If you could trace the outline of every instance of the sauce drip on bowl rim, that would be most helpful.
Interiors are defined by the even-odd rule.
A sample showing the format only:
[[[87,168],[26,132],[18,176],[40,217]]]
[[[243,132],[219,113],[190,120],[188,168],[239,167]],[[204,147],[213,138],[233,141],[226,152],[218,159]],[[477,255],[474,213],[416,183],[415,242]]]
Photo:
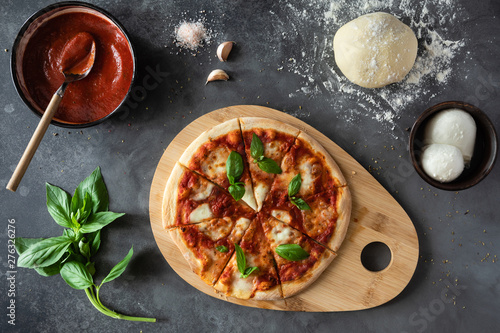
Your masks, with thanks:
[[[61,69],[72,64],[62,62],[67,57],[72,59],[70,39],[77,38],[78,48],[85,49],[89,40],[89,36],[94,39],[96,58],[91,71],[85,79],[71,84],[66,91],[65,96],[53,118],[59,122],[73,124],[83,124],[93,122],[105,117],[116,109],[125,97],[130,87],[133,78],[134,64],[131,48],[126,37],[118,27],[106,18],[87,12],[72,12],[59,15],[49,20],[40,26],[27,43],[23,58],[22,71],[27,90],[34,103],[41,112],[46,108],[53,94],[65,80]]]

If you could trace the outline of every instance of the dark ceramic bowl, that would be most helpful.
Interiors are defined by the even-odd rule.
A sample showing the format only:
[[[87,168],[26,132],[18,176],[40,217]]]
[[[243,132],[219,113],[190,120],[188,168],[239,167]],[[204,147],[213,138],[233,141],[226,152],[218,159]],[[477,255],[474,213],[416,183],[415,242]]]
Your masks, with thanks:
[[[103,122],[117,112],[123,104],[129,95],[136,75],[136,61],[133,48],[127,33],[123,26],[110,14],[106,11],[94,5],[78,1],[68,1],[66,2],[61,2],[50,5],[38,11],[27,20],[19,31],[12,48],[11,65],[11,72],[13,81],[18,94],[34,114],[41,118],[43,111],[33,100],[28,91],[27,86],[23,76],[23,58],[26,47],[30,39],[39,27],[45,22],[52,18],[65,13],[83,12],[93,14],[106,20],[118,28],[122,32],[126,39],[133,59],[133,73],[131,82],[127,93],[124,97],[119,105],[111,112],[104,117],[94,121],[85,123],[74,123],[53,119],[50,124],[62,127],[73,128],[80,128],[89,127]]]
[[[494,127],[489,118],[481,110],[474,106],[462,102],[450,101],[438,104],[428,109],[421,114],[413,126],[410,134],[409,149],[412,162],[417,172],[421,178],[434,187],[445,190],[456,191],[466,189],[477,184],[486,177],[493,167],[496,159],[498,145],[496,132]],[[469,167],[466,167],[460,176],[452,182],[442,183],[429,177],[422,168],[420,158],[423,147],[425,128],[429,120],[437,113],[452,108],[456,108],[467,112],[473,117],[477,128],[475,145],[473,155]]]

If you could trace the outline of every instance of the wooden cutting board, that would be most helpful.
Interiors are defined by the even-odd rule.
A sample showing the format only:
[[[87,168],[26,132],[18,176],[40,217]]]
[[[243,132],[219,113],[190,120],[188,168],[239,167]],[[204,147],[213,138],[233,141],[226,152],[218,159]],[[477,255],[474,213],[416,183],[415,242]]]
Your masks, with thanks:
[[[287,114],[266,107],[243,105],[223,108],[207,114],[197,119],[184,128],[174,139],[166,149],[156,169],[150,192],[150,217],[152,229],[156,242],[164,257],[178,275],[194,287],[208,295],[241,305],[277,310],[318,312],[323,311],[351,311],[371,308],[385,303],[397,296],[409,282],[415,270],[419,254],[419,247],[417,235],[411,220],[399,204],[357,161],[324,135],[307,124]],[[162,226],[161,210],[164,188],[173,167],[188,145],[203,132],[229,119],[245,116],[259,116],[278,120],[294,126],[318,140],[335,159],[347,180],[352,196],[352,209],[351,220],[346,237],[336,257],[331,264],[313,284],[301,293],[285,300],[269,301],[241,300],[217,294],[213,289],[192,272],[187,262]],[[390,263],[386,268],[378,272],[369,271],[361,264],[361,253],[365,246],[373,242],[383,242],[390,248],[392,256]]]

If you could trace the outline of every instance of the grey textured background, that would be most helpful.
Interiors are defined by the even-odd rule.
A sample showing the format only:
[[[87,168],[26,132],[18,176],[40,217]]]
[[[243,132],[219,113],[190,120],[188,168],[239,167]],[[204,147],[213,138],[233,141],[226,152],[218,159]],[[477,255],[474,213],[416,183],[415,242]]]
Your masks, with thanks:
[[[498,130],[500,126],[499,74],[500,3],[496,1],[460,1],[460,5],[450,6],[450,11],[459,10],[456,21],[446,20],[441,27],[437,16],[434,28],[449,40],[463,39],[466,43],[451,65],[452,74],[447,83],[438,87],[424,80],[431,92],[415,99],[396,117],[394,130],[366,115],[358,98],[323,88],[328,66],[338,71],[331,59],[323,59],[317,55],[318,41],[331,39],[339,25],[357,16],[352,8],[342,17],[337,17],[338,24],[330,24],[323,19],[328,1],[265,1],[91,1],[112,13],[128,29],[137,54],[137,86],[141,86],[149,70],[157,68],[167,73],[155,89],[148,90],[143,98],[131,98],[134,106],[100,125],[79,131],[50,126],[16,194],[5,190],[5,186],[38,121],[18,97],[10,78],[10,49],[20,27],[29,16],[53,1],[2,0],[0,16],[0,139],[1,155],[0,180],[1,220],[0,250],[1,276],[0,331],[27,332],[97,332],[216,331],[239,332],[261,331],[316,332],[346,331],[363,332],[496,332],[500,326],[499,264],[496,257],[500,253],[498,214],[500,174],[498,164],[486,180],[473,188],[456,193],[441,191],[430,187],[408,168],[408,128],[422,111],[433,104],[448,100],[462,100],[473,102],[487,113]],[[366,168],[383,167],[371,173],[400,203],[412,219],[418,232],[421,256],[414,277],[405,290],[391,302],[371,310],[342,313],[299,313],[262,310],[235,305],[205,295],[184,282],[164,260],[153,239],[148,216],[148,197],[153,174],[164,149],[181,129],[199,116],[221,107],[239,104],[258,104],[291,113],[316,128],[342,147]],[[135,254],[123,276],[102,288],[102,301],[111,308],[126,314],[158,317],[158,324],[119,321],[103,316],[93,308],[82,291],[73,290],[59,277],[43,278],[31,270],[19,269],[16,278],[16,326],[7,325],[7,219],[15,219],[16,235],[26,237],[47,237],[61,234],[60,227],[52,221],[46,209],[44,183],[49,182],[70,191],[97,166],[101,166],[109,192],[111,210],[128,214],[104,230],[102,247],[97,260],[97,276],[101,278],[134,244]],[[204,18],[213,35],[212,42],[195,57],[188,52],[178,52],[172,43],[174,27],[182,20]],[[220,64],[214,56],[218,42],[234,39],[238,44],[228,63]],[[217,67],[227,69],[231,81],[204,85],[207,74]],[[300,75],[287,62],[292,58],[310,65],[307,75]],[[378,2],[378,9],[401,14],[399,2]],[[346,113],[354,111],[362,112],[353,124],[346,121]],[[292,7],[308,13],[299,19]],[[378,90],[365,90],[366,95],[377,97]],[[302,88],[306,85],[321,87],[312,92]],[[400,89],[397,83],[388,89],[389,93]],[[381,105],[375,112],[384,110],[387,106]],[[418,1],[412,4],[419,10]]]

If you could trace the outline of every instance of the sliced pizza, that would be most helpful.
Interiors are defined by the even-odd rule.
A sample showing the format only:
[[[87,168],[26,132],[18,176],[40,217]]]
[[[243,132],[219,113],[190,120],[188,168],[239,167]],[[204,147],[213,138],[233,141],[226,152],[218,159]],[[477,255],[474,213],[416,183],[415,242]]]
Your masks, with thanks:
[[[345,186],[346,182],[339,168],[328,152],[314,139],[302,131],[295,141],[295,143],[284,157],[281,164],[282,173],[275,177],[270,192],[274,192],[275,197],[281,193],[288,193],[288,186],[297,175],[300,174],[302,184],[296,195],[301,198],[330,190],[336,187]]]
[[[348,187],[335,187],[326,192],[310,195],[300,199],[308,205],[306,207],[300,204],[296,205],[287,193],[280,192],[276,192],[268,196],[263,210],[277,219],[290,225],[294,228],[302,232],[333,251],[337,251],[344,239],[346,234],[350,219],[351,205],[351,197]]]
[[[283,298],[272,253],[269,246],[263,231],[261,223],[256,219],[251,224],[245,233],[239,245],[243,256],[238,256],[236,250],[233,254],[230,260],[214,287],[218,291],[230,296],[242,299],[254,299],[258,300],[262,299],[271,300]]]
[[[188,225],[180,226],[169,230],[171,236],[189,264],[194,273],[198,275],[204,282],[212,286],[216,282],[231,256],[235,248],[234,244],[238,244],[252,221],[243,217],[235,220],[228,217],[220,219],[215,219],[211,221]]]
[[[281,173],[280,165],[284,156],[293,145],[300,131],[296,128],[279,121],[265,118],[252,117],[239,118],[245,147],[246,155],[248,162],[253,185],[254,194],[257,206],[257,211],[261,210],[263,202],[272,185],[276,173]]]
[[[266,237],[269,243],[278,267],[278,272],[284,298],[289,297],[299,292],[314,282],[336,256],[336,254],[313,240],[306,235],[286,224],[276,219],[261,212],[260,215],[263,228]]]
[[[216,218],[231,217],[244,217],[252,220],[255,213],[252,209],[242,202],[237,202],[223,189],[199,175],[187,169],[177,162],[172,171],[166,186],[163,202],[162,213],[163,224],[164,228],[202,222]]]
[[[238,119],[236,118],[218,125],[203,133],[191,143],[180,158],[179,162],[188,168],[200,174],[232,193],[236,200],[241,199],[249,205],[252,209],[257,209],[247,162],[246,157],[245,150]],[[227,167],[227,163],[229,158],[234,161],[231,167]],[[228,169],[234,170],[235,174],[231,176],[227,174]],[[235,196],[233,190],[239,193]]]

